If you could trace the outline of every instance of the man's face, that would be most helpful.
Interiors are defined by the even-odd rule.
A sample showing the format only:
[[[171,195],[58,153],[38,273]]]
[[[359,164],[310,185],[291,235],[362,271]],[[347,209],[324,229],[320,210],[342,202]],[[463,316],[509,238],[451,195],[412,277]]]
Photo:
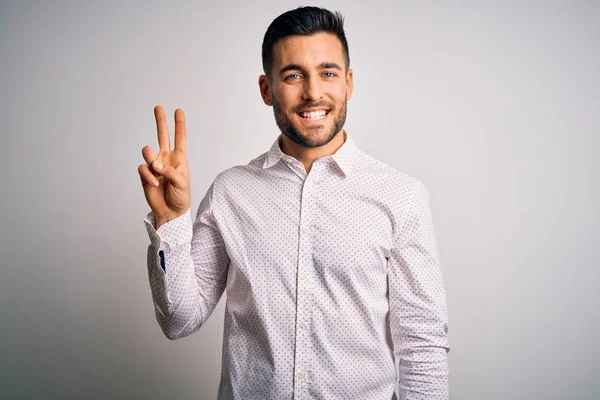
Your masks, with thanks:
[[[274,47],[271,80],[262,75],[259,81],[263,98],[266,104],[273,106],[276,122],[282,133],[295,142],[305,147],[315,147],[324,145],[331,141],[342,128],[346,119],[346,102],[351,98],[353,70],[346,70],[344,53],[341,42],[335,35],[328,33],[318,33],[310,36],[290,36],[278,41]]]

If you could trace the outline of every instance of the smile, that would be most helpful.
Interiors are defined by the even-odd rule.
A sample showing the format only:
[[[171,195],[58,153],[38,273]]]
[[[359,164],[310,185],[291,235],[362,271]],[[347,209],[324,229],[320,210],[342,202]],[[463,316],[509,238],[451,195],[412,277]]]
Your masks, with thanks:
[[[330,112],[326,110],[316,110],[318,111],[303,112],[299,112],[298,115],[302,117],[304,119],[313,121],[317,121],[325,118],[325,116]]]

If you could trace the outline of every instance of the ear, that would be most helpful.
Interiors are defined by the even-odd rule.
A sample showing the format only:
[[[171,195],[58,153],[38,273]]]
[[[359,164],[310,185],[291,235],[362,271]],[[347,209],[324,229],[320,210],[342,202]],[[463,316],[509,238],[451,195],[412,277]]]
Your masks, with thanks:
[[[346,74],[346,79],[347,91],[346,100],[350,100],[352,96],[353,90],[353,70],[349,68]]]
[[[269,81],[266,75],[261,75],[258,82],[261,95],[262,98],[264,103],[269,106],[272,106],[271,90],[270,88]]]

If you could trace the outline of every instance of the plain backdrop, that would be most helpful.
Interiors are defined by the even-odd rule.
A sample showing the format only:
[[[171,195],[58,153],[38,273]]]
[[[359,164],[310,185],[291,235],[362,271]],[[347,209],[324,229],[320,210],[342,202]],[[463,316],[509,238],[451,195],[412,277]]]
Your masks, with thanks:
[[[260,48],[265,29],[277,15],[302,4],[273,0],[261,2],[2,1],[0,7],[0,179],[0,398],[16,399],[216,399],[220,371],[224,298],[200,332],[176,342],[165,338],[155,320],[145,264],[149,240],[142,221],[148,211],[137,171],[143,145],[157,145],[153,106],[164,105],[172,131],[174,109],[183,108],[187,117],[193,215],[215,175],[232,165],[245,164],[268,149],[278,134],[271,109],[261,102],[257,83],[261,70]],[[599,195],[600,1],[532,1],[390,2],[386,0],[351,4],[346,1],[326,1],[316,4],[344,13],[356,88],[348,110],[347,130],[361,149],[424,182],[430,194],[449,308],[451,398],[469,400],[600,399],[600,360],[599,219],[596,207]]]

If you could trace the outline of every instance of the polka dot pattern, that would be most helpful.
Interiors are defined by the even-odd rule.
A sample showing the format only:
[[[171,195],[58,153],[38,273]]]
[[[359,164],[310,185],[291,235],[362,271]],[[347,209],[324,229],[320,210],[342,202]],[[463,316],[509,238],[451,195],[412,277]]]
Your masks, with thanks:
[[[316,159],[308,175],[302,163],[281,151],[279,136],[270,150],[244,165],[230,168],[218,174],[201,202],[194,221],[190,212],[154,230],[154,217],[151,212],[144,219],[151,243],[148,249],[148,272],[157,320],[167,337],[174,340],[191,334],[201,328],[226,290],[222,370],[218,399],[393,399],[396,386],[400,399],[445,399],[449,398],[447,356],[449,349],[446,301],[427,190],[419,180],[398,171],[358,149],[346,132],[346,140],[334,155]]]

